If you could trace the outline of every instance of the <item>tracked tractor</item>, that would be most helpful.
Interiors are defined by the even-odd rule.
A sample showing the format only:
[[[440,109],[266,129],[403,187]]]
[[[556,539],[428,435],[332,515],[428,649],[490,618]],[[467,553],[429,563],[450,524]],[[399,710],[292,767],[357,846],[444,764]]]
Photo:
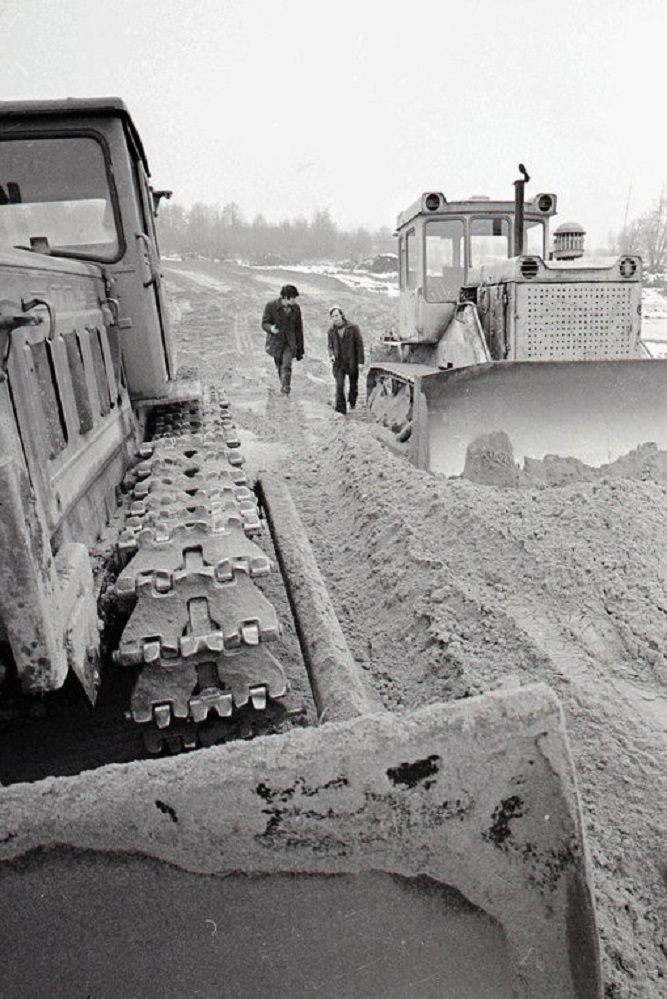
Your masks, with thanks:
[[[442,192],[427,192],[398,217],[400,304],[399,333],[380,342],[368,372],[368,404],[375,418],[393,429],[397,443],[417,466],[447,475],[462,474],[469,445],[482,436],[503,432],[509,437],[516,461],[553,454],[574,457],[598,468],[645,442],[667,445],[667,364],[649,357],[641,338],[642,261],[635,255],[596,258],[583,255],[581,226],[564,226],[556,250],[550,248],[549,223],[557,211],[557,195],[541,192],[526,202],[524,189],[529,177],[522,164],[513,202],[476,197],[466,201],[449,201]]]
[[[269,559],[252,540],[259,528],[256,499],[249,485],[224,396],[216,387],[203,393],[197,379],[178,377],[154,222],[163,192],[154,190],[141,141],[124,102],[114,98],[19,103],[0,105],[0,467],[3,513],[0,523],[0,648],[7,683],[27,701],[45,700],[75,677],[92,706],[100,684],[101,628],[103,615],[125,625],[113,651],[115,663],[133,677],[129,713],[157,752],[169,736],[179,747],[195,745],[208,718],[227,724],[243,710],[262,713],[286,692],[286,677],[266,643],[280,633],[275,611],[256,586],[256,579],[270,571]],[[94,548],[113,519],[105,553]],[[118,517],[122,493],[124,517]]]
[[[89,551],[117,506],[117,490],[143,436],[148,412],[156,402],[196,395],[199,388],[176,383],[174,354],[159,271],[153,199],[144,150],[124,104],[116,99],[4,103],[0,108],[0,481],[3,500],[0,543],[0,628],[4,643],[3,670],[13,676],[25,695],[38,697],[60,688],[74,673],[92,704],[99,685],[100,634]]]
[[[74,994],[117,987],[127,995],[204,994],[341,995],[341,962],[348,995],[406,995],[417,982],[433,983],[429,995],[536,999],[601,999],[601,978],[590,872],[574,772],[558,698],[543,684],[494,692],[397,716],[380,707],[351,656],[286,485],[274,472],[248,483],[221,388],[177,378],[154,224],[156,202],[142,144],[124,102],[115,98],[0,104],[0,648],[7,676],[27,698],[47,698],[74,676],[92,704],[99,687],[101,578],[116,614],[128,608],[113,654],[115,668],[136,674],[126,714],[148,733],[146,750],[166,756],[0,788],[0,881],[8,912],[2,982],[13,995],[51,995],[56,977]],[[317,724],[265,730],[256,721],[288,695],[285,667],[270,651],[282,625],[255,581],[274,567],[267,551],[276,553],[317,710]],[[414,286],[413,304],[425,319],[432,304],[467,332],[452,284],[438,292]],[[406,914],[417,899],[435,947],[422,957],[421,942],[403,951]],[[310,945],[315,925],[338,944],[324,974]],[[187,899],[196,900],[191,948],[176,918]],[[440,325],[424,325],[429,360],[437,353]],[[135,966],[153,955],[160,965],[137,984]],[[199,906],[200,892],[214,884],[212,908]],[[427,386],[430,368],[404,365]],[[458,272],[465,267],[465,220],[461,232]],[[285,897],[292,900],[287,919],[274,916]],[[351,931],[344,925],[355,911],[363,918]],[[123,903],[115,924],[108,902]],[[156,885],[156,903],[147,902],[149,882]],[[184,964],[187,984],[174,982]],[[169,756],[202,745],[207,751]],[[637,274],[620,278],[634,289]],[[486,335],[475,326],[478,350]]]

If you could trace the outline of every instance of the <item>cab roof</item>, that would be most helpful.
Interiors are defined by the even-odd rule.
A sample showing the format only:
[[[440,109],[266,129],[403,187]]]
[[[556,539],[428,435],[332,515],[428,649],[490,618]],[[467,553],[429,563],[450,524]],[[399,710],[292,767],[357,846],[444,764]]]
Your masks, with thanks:
[[[408,208],[400,213],[397,218],[397,231],[401,229],[418,217],[426,218],[430,217],[439,218],[450,216],[466,216],[477,215],[489,217],[500,215],[514,215],[516,208],[514,201],[497,200],[482,196],[472,197],[466,200],[448,201],[442,192],[429,191],[424,193]],[[540,193],[524,205],[524,216],[532,220],[556,215],[557,198],[555,194]]]
[[[125,102],[117,97],[106,97],[104,98],[70,98],[54,100],[0,101],[0,119],[20,119],[69,116],[82,118],[94,116],[119,118],[141,158],[147,173],[150,175],[146,155],[140,138]]]

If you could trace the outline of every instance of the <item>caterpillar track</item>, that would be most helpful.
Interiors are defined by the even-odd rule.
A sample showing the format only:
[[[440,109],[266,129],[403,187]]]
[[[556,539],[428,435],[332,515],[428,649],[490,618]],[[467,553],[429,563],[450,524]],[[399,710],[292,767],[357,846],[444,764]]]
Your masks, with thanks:
[[[128,618],[113,658],[117,665],[140,667],[131,695],[130,716],[142,727],[149,752],[176,751],[261,732],[277,731],[287,710],[283,700],[289,688],[285,670],[270,648],[283,632],[274,607],[256,584],[274,568],[269,557],[254,539],[262,534],[258,500],[249,484],[227,399],[216,388],[209,388],[202,402],[157,407],[151,417],[150,439],[139,448],[137,461],[124,480],[129,502],[117,548],[123,567],[112,589],[116,611]]]

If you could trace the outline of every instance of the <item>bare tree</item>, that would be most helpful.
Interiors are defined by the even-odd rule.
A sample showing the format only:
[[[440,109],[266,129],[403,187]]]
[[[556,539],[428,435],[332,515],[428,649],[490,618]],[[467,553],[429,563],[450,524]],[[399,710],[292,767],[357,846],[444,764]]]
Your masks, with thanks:
[[[620,235],[618,242],[619,252],[636,253],[642,256],[647,271],[654,274],[664,271],[667,266],[667,199],[664,188],[655,207],[643,215],[629,222]]]
[[[223,259],[229,257],[260,263],[265,261],[274,262],[279,258],[286,263],[299,263],[310,260],[337,260],[358,261],[374,254],[391,252],[396,248],[390,230],[385,227],[375,232],[359,227],[351,231],[339,230],[327,209],[316,211],[309,223],[304,216],[274,224],[268,223],[262,214],[256,215],[251,224],[245,221],[239,205],[235,202],[212,206],[197,202],[187,211],[175,203],[164,204],[157,221],[161,246],[165,253],[196,254],[211,258]]]

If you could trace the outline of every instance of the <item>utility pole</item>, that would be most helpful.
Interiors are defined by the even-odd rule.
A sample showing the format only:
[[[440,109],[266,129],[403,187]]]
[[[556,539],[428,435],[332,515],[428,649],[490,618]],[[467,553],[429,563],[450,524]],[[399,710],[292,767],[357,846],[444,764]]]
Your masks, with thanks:
[[[632,184],[630,184],[628,189],[628,193],[626,203],[624,220],[622,233],[625,233],[627,226],[628,221],[629,211],[632,189]]]

